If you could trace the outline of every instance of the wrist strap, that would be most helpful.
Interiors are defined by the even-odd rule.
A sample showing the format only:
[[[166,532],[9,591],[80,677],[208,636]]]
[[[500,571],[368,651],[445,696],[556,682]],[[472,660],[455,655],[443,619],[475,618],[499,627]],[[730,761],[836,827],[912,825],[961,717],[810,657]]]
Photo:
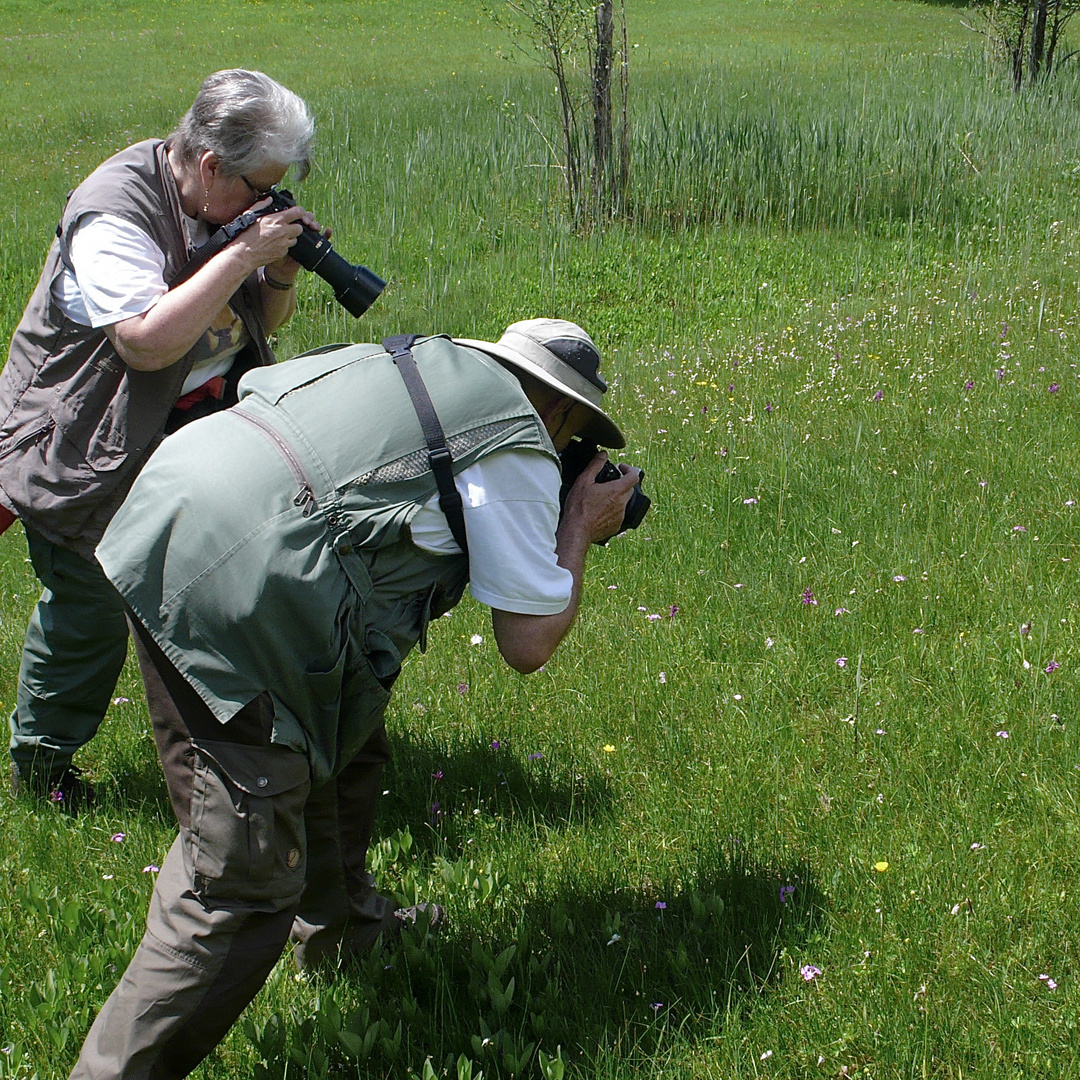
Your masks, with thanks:
[[[207,242],[199,247],[170,284],[170,288],[175,287],[190,278],[227,245],[234,237],[254,223],[266,211],[256,212],[249,210],[217,229]]]
[[[428,449],[428,461],[435,478],[439,494],[439,506],[446,518],[452,535],[464,554],[469,556],[462,498],[456,486],[452,469],[453,457],[446,443],[445,435],[425,384],[410,350],[418,335],[395,335],[382,340],[382,345],[393,359],[404,381],[419,421]]]

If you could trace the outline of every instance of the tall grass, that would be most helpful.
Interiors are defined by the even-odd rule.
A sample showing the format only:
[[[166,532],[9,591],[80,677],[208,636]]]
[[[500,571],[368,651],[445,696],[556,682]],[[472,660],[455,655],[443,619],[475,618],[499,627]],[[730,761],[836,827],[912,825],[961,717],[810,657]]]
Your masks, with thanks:
[[[525,69],[496,67],[469,5],[379,5],[244,5],[264,18],[241,46],[232,12],[214,51],[188,53],[161,44],[176,11],[138,10],[139,26],[88,16],[86,69],[58,35],[34,39],[82,94],[32,104],[15,84],[0,136],[0,325],[9,333],[32,285],[64,191],[115,144],[166,129],[208,63],[261,65],[308,95],[321,124],[319,168],[297,193],[334,227],[337,249],[390,277],[391,287],[359,324],[344,316],[318,280],[302,279],[300,312],[280,335],[279,352],[404,330],[496,335],[510,319],[547,312],[581,320],[603,345],[612,403],[655,504],[643,527],[590,558],[583,612],[571,639],[539,675],[521,680],[499,665],[485,610],[468,601],[435,628],[430,652],[410,658],[389,716],[395,742],[374,869],[403,900],[436,896],[450,907],[450,931],[362,963],[330,984],[297,981],[286,959],[202,1076],[406,1077],[469,1059],[488,1076],[556,1076],[538,1054],[561,1055],[571,1077],[1057,1077],[1077,1074],[1077,769],[1080,765],[1076,580],[1080,279],[1074,85],[1066,78],[1041,97],[999,91],[978,57],[940,43],[954,10],[907,3],[756,4],[731,1],[642,12],[632,215],[606,230],[576,236],[565,221],[559,172],[538,129],[550,92]],[[173,833],[135,670],[127,669],[105,727],[81,758],[102,793],[97,812],[77,819],[3,798],[0,870],[0,1078],[65,1075],[88,1023],[136,946],[153,872]],[[17,528],[0,539],[0,702],[11,707],[18,645],[36,590]],[[160,59],[161,100],[144,100],[132,55]],[[799,47],[846,23],[861,49]],[[748,53],[716,53],[746,22],[760,39]],[[119,74],[93,94],[77,76],[101,65]],[[420,64],[413,29],[423,17],[434,32]],[[12,77],[37,78],[23,38]]]

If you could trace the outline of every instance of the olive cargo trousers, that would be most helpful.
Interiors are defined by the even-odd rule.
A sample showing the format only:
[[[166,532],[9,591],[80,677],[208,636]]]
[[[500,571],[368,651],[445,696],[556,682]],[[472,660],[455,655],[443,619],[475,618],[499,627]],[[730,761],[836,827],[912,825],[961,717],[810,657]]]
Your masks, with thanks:
[[[345,933],[350,922],[380,922],[390,913],[388,901],[376,892],[364,866],[384,767],[390,752],[382,726],[336,779],[312,790],[307,757],[269,742],[273,712],[269,694],[260,695],[225,725],[218,721],[133,616],[129,618],[146,688],[157,744],[180,833],[163,862],[150,903],[146,933],[120,982],[93,1023],[71,1078],[77,1080],[170,1080],[187,1076],[223,1037],[264,982],[283,951],[295,921],[305,934]]]

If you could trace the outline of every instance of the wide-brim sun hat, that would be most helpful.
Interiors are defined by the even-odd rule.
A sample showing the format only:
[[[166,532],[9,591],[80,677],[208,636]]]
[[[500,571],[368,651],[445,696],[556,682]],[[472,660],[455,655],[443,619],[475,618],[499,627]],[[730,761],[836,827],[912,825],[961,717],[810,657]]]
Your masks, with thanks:
[[[621,449],[627,444],[622,432],[601,407],[601,399],[608,386],[599,373],[600,355],[590,336],[577,324],[563,320],[540,318],[515,322],[508,327],[498,342],[454,338],[455,343],[481,351],[530,375],[588,408],[590,420],[579,433],[608,448]]]

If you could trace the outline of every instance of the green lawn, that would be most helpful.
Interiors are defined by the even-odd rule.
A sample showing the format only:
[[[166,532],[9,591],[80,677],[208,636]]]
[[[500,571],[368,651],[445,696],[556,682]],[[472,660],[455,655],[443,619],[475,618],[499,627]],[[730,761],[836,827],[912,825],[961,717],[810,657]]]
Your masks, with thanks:
[[[558,1076],[593,1078],[859,1077],[1069,1077],[1080,1073],[1076,860],[1080,771],[1077,526],[1080,261],[1076,74],[1021,100],[997,82],[961,5],[894,0],[629,3],[635,133],[631,217],[604,231],[575,235],[543,137],[551,90],[472,3],[123,3],[0,3],[0,325],[10,335],[34,281],[64,193],[113,148],[168,129],[210,69],[257,65],[306,96],[320,122],[319,167],[298,192],[334,230],[337,249],[392,281],[360,325],[339,311],[319,281],[303,281],[300,312],[280,335],[278,353],[407,330],[495,336],[509,320],[545,313],[581,321],[605,351],[614,405],[655,506],[641,528],[592,555],[580,624],[544,672],[522,679],[499,664],[486,611],[469,601],[434,629],[432,650],[409,661],[389,717],[395,748],[375,862],[381,880],[407,900],[435,896],[449,907],[451,926],[323,984],[297,981],[287,957],[202,1077],[421,1077],[428,1057],[437,1076]],[[0,796],[0,1079],[63,1076],[139,937],[153,874],[173,835],[136,671],[128,669],[106,724],[82,760],[103,793],[96,813],[75,819]],[[18,527],[0,539],[0,703],[10,710],[21,634],[37,592]]]

